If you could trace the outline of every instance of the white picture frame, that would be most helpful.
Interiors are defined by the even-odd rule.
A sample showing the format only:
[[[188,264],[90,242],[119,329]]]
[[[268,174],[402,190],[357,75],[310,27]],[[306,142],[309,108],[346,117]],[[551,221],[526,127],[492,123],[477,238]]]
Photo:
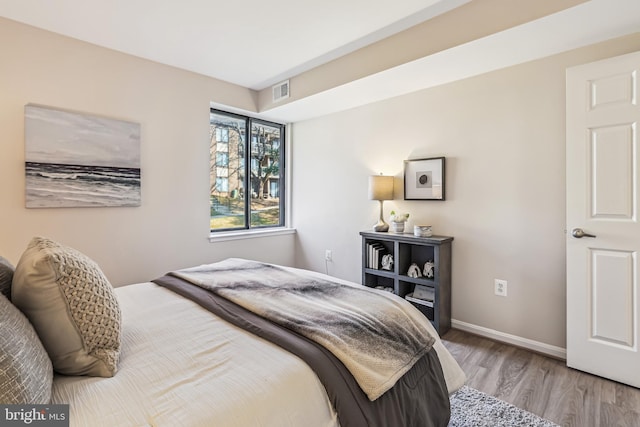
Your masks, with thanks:
[[[409,160],[405,160],[404,165],[404,200],[445,200],[445,157],[432,158]]]

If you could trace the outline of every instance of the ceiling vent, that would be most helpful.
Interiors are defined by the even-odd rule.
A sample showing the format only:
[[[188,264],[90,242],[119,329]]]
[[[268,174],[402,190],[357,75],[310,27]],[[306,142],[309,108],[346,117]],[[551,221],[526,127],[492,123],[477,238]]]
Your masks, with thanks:
[[[289,84],[289,80],[285,81],[272,86],[273,102],[277,102],[287,98],[289,98],[290,92]]]

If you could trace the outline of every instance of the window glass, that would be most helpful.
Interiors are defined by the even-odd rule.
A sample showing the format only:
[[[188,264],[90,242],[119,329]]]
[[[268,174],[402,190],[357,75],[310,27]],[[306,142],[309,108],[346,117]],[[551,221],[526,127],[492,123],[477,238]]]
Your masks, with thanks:
[[[212,109],[210,115],[210,227],[212,231],[280,226],[284,225],[283,169],[284,125],[273,123]],[[244,149],[249,134],[250,146]],[[244,173],[248,168],[249,174]]]
[[[210,118],[210,230],[244,228],[245,222],[244,179],[244,172],[245,164],[243,155],[244,151],[243,146],[245,142],[246,124],[244,119],[239,119],[225,115],[218,114],[211,112]]]
[[[229,156],[227,152],[216,152],[216,166],[219,167],[224,167],[224,168],[228,167],[229,163]]]
[[[251,127],[251,188],[252,192],[251,215],[251,227],[280,225],[280,202],[279,198],[280,176],[280,150],[281,126],[274,126],[253,120]]]

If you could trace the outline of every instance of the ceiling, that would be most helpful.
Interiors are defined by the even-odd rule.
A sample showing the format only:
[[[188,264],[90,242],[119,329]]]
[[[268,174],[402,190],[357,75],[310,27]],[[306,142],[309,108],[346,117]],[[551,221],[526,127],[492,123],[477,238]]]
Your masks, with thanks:
[[[263,90],[280,81],[297,76],[394,35],[454,9],[466,6],[471,0],[405,0],[392,2],[379,0],[179,0],[50,0],[0,0],[0,16],[94,44],[215,78],[257,91]],[[264,117],[287,122],[297,121],[406,93],[640,31],[640,0],[591,0],[562,11],[401,64],[395,64],[382,72],[371,73],[282,104],[269,106],[267,111],[255,110]],[[532,4],[540,0],[509,0]]]
[[[255,90],[261,89],[423,21],[469,1],[465,0],[404,0],[400,1],[342,0],[127,0],[0,0],[0,16],[94,44],[209,76]]]

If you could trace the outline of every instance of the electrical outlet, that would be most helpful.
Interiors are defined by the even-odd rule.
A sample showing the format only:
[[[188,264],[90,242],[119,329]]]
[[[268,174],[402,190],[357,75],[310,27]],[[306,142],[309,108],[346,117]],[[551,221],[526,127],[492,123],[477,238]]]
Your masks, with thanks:
[[[507,290],[508,284],[506,280],[498,279],[494,279],[494,284],[495,288],[494,289],[495,295],[506,297],[507,295]]]
[[[328,261],[332,261],[332,250],[328,249],[326,250],[325,251],[325,260]]]

